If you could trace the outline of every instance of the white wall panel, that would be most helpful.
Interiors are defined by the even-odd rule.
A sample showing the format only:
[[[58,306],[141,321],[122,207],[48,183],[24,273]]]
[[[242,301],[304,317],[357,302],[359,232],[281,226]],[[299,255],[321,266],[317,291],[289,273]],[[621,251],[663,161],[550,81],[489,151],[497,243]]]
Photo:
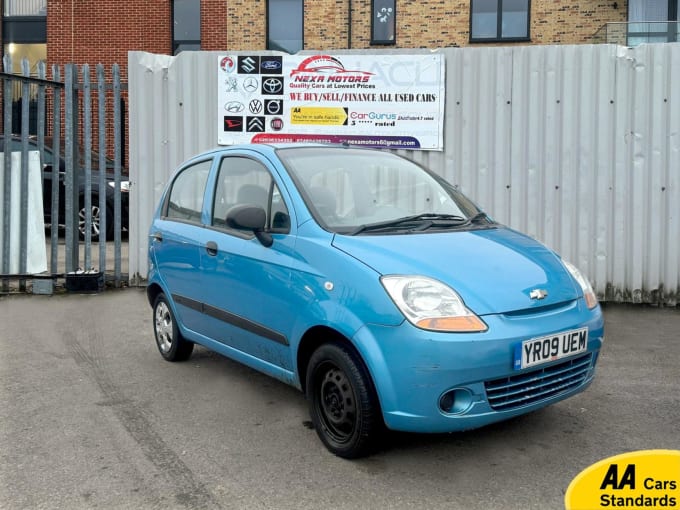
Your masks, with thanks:
[[[599,296],[605,300],[676,304],[680,285],[680,44],[658,44],[631,49],[609,45],[533,46],[441,49],[446,59],[445,151],[398,152],[426,165],[458,186],[499,221],[535,237],[581,267],[590,278]],[[130,273],[135,281],[143,278],[147,272],[146,235],[155,204],[171,172],[185,159],[216,144],[216,52],[185,52],[174,58],[132,51],[129,56],[130,96],[130,170],[134,184],[131,194]]]

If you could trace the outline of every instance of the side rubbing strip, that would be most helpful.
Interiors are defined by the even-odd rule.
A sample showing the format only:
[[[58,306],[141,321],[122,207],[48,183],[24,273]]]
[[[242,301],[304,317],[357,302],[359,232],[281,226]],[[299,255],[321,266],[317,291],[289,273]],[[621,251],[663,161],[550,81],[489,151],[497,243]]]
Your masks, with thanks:
[[[240,328],[288,347],[289,343],[285,336],[264,326],[232,313],[180,295],[174,294],[171,296],[175,302],[184,306]]]

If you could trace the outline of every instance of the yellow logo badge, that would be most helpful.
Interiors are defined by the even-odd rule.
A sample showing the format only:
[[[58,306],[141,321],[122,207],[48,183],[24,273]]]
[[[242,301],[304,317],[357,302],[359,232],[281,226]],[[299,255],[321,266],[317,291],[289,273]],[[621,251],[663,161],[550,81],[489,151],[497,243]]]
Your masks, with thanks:
[[[578,474],[568,487],[565,497],[565,510],[636,509],[680,509],[680,450],[645,450],[618,455],[598,462]]]

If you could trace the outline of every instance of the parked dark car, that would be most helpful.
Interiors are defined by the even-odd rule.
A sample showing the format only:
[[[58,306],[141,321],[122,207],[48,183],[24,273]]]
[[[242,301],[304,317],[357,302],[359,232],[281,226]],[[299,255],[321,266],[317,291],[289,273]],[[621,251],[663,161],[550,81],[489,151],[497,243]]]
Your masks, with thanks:
[[[46,138],[42,158],[43,174],[42,187],[44,219],[46,225],[54,223],[52,219],[52,172],[55,159],[52,150],[52,139]],[[99,196],[100,192],[99,177],[99,154],[91,150],[91,209],[92,213],[91,234],[93,240],[98,240],[100,232],[100,217]],[[106,176],[107,186],[105,190],[106,196],[106,239],[112,239],[114,231],[114,204],[115,196],[114,161],[106,157]],[[84,156],[82,153],[77,162],[77,183],[79,199],[78,211],[80,236],[84,239],[86,218],[85,203],[85,169]],[[61,225],[65,224],[65,184],[64,179],[66,165],[64,155],[60,152],[59,163],[59,214],[57,224]],[[129,220],[129,202],[128,198],[129,182],[123,175],[120,184],[121,194],[121,227],[127,229]],[[11,151],[22,151],[22,142],[20,137],[14,135],[11,140]],[[31,137],[28,142],[28,151],[39,151],[37,139]],[[0,136],[0,152],[4,152],[4,137]],[[63,150],[65,144],[61,143],[59,147]]]

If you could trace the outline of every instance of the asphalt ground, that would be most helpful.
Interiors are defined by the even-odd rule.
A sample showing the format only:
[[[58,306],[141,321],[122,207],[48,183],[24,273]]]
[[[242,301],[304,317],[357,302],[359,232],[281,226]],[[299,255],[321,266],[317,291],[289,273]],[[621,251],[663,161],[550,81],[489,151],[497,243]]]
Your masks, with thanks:
[[[583,394],[514,420],[463,433],[430,435],[391,434],[384,449],[371,457],[356,461],[342,460],[327,452],[308,423],[307,403],[299,391],[199,347],[187,363],[167,363],[158,354],[152,334],[151,311],[142,289],[130,288],[91,295],[65,294],[50,296],[13,295],[0,298],[0,509],[79,509],[102,508],[149,509],[223,508],[322,509],[562,509],[565,488],[582,469],[609,456],[643,449],[680,449],[680,308],[605,305],[606,339],[595,382]]]

